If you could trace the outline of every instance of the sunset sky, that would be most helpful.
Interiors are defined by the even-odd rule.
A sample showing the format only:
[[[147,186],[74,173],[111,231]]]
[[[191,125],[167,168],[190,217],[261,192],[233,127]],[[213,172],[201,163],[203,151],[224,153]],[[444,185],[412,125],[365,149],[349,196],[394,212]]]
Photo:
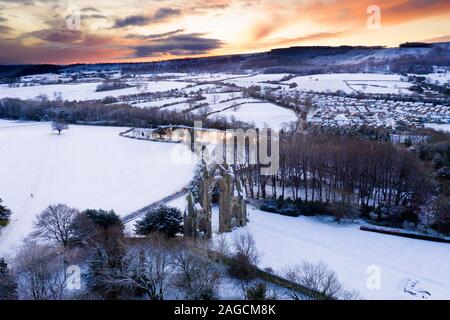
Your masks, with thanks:
[[[165,0],[0,0],[0,64],[25,63],[53,63],[57,64],[109,62],[148,61],[187,57],[258,52],[274,48],[301,45],[377,45],[394,46],[407,41],[425,41],[429,42],[450,41],[450,0],[304,0]],[[366,22],[369,16],[367,9],[372,4],[381,8],[381,30],[368,30]]]

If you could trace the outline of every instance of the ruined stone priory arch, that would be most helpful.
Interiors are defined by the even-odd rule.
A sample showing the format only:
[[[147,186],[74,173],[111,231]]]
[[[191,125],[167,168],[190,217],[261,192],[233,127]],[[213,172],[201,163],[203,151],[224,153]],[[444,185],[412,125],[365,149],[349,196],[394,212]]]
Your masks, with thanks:
[[[234,227],[243,226],[247,224],[246,202],[242,194],[242,190],[233,173],[231,168],[227,165],[221,165],[215,164],[210,168],[204,167],[201,176],[196,187],[198,191],[198,197],[196,200],[193,192],[189,192],[187,199],[187,205],[184,216],[184,228],[185,236],[191,237],[208,239],[212,237],[212,207],[211,205],[214,187],[218,187],[219,195],[219,233],[230,232]]]

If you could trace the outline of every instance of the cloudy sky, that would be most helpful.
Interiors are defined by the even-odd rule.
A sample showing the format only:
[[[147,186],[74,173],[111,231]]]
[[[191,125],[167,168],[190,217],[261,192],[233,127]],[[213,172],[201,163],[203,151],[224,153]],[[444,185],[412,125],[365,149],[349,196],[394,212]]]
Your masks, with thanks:
[[[0,64],[23,63],[56,63],[60,64],[75,63],[150,61],[186,57],[257,52],[273,48],[300,45],[376,45],[395,46],[406,41],[425,41],[429,42],[450,41],[450,0],[444,0],[205,0],[0,0]],[[366,13],[369,5],[377,5],[381,10],[381,28],[367,28],[367,21],[373,13]]]

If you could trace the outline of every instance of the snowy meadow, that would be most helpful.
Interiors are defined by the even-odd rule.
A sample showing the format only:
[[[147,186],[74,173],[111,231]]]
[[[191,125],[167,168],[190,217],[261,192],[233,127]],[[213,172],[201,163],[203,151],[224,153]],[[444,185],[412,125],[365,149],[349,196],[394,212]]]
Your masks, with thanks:
[[[9,225],[0,231],[0,255],[11,254],[19,248],[22,240],[32,231],[34,219],[51,203],[64,203],[82,210],[103,208],[112,209],[119,215],[126,215],[183,188],[192,178],[194,165],[187,161],[181,161],[176,165],[172,160],[173,144],[155,143],[124,138],[118,135],[127,128],[80,126],[72,126],[60,135],[51,131],[50,123],[25,123],[1,120],[0,125],[1,182],[0,191],[3,199],[14,213]]]

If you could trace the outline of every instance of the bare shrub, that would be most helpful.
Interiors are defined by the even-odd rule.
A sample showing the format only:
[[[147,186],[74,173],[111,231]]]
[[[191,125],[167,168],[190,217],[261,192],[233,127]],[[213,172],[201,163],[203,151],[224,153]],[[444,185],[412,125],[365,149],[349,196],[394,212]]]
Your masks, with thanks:
[[[234,237],[233,242],[233,244],[235,252],[243,255],[247,257],[251,263],[256,265],[259,261],[259,258],[258,253],[256,247],[256,243],[252,234],[248,232],[244,232],[246,233],[241,233]]]
[[[59,136],[63,130],[68,130],[69,128],[67,123],[63,120],[56,120],[52,122],[52,131],[57,131],[58,133]]]
[[[303,294],[298,292],[295,288],[291,288],[290,293],[291,297],[296,300],[304,299],[323,300],[346,299],[351,299],[356,297],[356,294],[345,290],[339,281],[336,273],[331,270],[323,263],[316,263],[303,262],[303,263],[295,265],[286,269],[284,273],[285,278],[292,282],[311,290],[310,296],[306,296]]]
[[[230,244],[226,235],[222,233],[217,237],[215,242],[214,245],[214,249],[218,252],[220,256],[225,257],[229,257],[231,252]]]
[[[256,266],[259,260],[258,254],[256,248],[255,240],[251,234],[247,232],[237,235],[233,240],[234,254],[231,260],[230,267],[229,271],[231,275],[239,279],[244,280],[250,280],[256,277],[257,270]]]
[[[348,202],[340,201],[342,202],[337,202],[330,204],[329,209],[331,213],[335,218],[338,222],[344,219],[348,219],[352,220],[358,217],[359,213],[360,213],[359,208],[357,205]]]
[[[23,299],[42,300],[58,300],[71,298],[66,285],[67,276],[66,271],[68,266],[65,260],[64,253],[59,249],[46,245],[38,245],[33,242],[27,242],[17,256],[15,262],[15,269],[17,277],[19,297]]]
[[[217,296],[218,287],[220,283],[221,272],[218,265],[208,257],[208,252],[206,247],[195,241],[185,241],[176,251],[174,255],[174,264],[176,272],[175,280],[175,284],[183,293],[186,299],[193,300],[208,300],[215,299]]]
[[[121,268],[111,270],[105,283],[109,282],[111,286],[118,286],[127,288],[131,291],[139,290],[147,294],[148,298],[152,300],[163,300],[166,292],[170,284],[170,276],[172,266],[171,255],[171,251],[166,238],[158,234],[152,234],[138,243],[127,246]]]
[[[435,201],[433,210],[434,214],[434,222],[432,225],[436,230],[445,234],[450,234],[450,198],[448,197],[442,196]]]

